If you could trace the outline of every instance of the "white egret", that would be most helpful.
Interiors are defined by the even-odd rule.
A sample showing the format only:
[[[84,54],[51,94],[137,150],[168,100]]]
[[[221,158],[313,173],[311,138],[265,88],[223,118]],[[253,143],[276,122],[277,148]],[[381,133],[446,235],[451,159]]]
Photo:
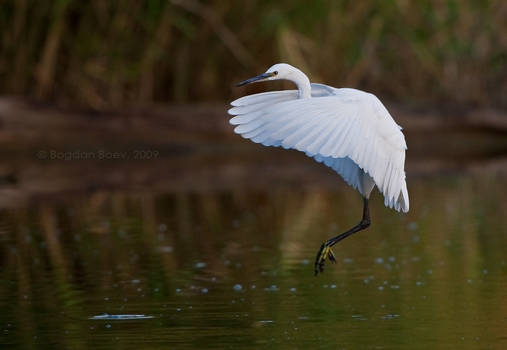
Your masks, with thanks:
[[[368,202],[372,190],[376,185],[385,198],[385,205],[398,211],[409,212],[409,198],[406,184],[404,167],[406,144],[403,133],[379,99],[373,94],[350,88],[336,88],[321,84],[310,83],[308,77],[298,69],[288,64],[280,63],[272,66],[264,73],[236,85],[241,86],[255,82],[284,79],[296,84],[298,90],[273,91],[244,96],[230,103],[233,107],[227,113],[235,116],[229,120],[232,125],[237,125],[234,130],[243,137],[264,145],[299,150],[336,171],[351,186],[359,191],[363,198],[363,214],[361,222],[349,230],[326,241],[322,244],[315,261],[315,275],[323,271],[325,260],[336,261],[331,247],[345,238],[370,226]]]

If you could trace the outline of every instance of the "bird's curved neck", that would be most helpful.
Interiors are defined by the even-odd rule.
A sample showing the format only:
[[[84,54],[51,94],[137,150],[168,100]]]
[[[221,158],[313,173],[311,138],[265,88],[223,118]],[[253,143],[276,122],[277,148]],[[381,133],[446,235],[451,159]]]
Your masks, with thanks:
[[[297,85],[299,94],[298,98],[300,99],[309,98],[311,97],[311,87],[310,82],[308,78],[304,73],[297,69],[293,69],[295,70],[290,74],[289,80],[293,82]]]

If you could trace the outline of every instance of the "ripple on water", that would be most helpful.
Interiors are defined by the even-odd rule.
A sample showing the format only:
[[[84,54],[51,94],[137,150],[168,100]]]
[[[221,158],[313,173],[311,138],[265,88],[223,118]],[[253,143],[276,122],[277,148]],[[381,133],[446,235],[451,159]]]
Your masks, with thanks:
[[[150,319],[154,318],[154,316],[141,314],[111,314],[103,313],[105,314],[89,317],[90,320],[131,320],[146,319]]]
[[[401,316],[398,314],[387,314],[383,316],[382,315],[382,319],[386,320],[399,318]]]

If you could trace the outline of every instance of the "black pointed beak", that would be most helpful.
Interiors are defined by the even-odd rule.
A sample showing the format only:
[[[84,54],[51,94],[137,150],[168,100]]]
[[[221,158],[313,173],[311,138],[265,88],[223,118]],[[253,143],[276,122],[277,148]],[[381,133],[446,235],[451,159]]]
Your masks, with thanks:
[[[258,81],[261,81],[271,77],[276,74],[272,73],[264,73],[259,75],[243,81],[235,85],[238,87]]]

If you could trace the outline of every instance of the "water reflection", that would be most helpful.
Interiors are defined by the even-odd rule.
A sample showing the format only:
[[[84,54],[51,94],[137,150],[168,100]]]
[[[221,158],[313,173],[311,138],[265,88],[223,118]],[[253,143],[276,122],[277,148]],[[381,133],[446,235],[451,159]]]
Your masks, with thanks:
[[[500,348],[507,345],[505,330],[507,309],[504,302],[507,285],[507,238],[504,195],[507,185],[503,177],[466,176],[417,179],[411,182],[411,213],[400,215],[384,207],[378,195],[371,201],[372,225],[370,229],[340,243],[336,250],[338,265],[328,265],[324,275],[314,278],[312,266],[314,255],[323,240],[355,223],[361,213],[361,199],[348,187],[327,189],[318,187],[301,189],[277,187],[265,191],[241,189],[219,192],[145,193],[101,192],[63,199],[56,203],[40,203],[0,212],[0,303],[3,311],[0,316],[1,344],[29,348],[35,345],[42,348],[137,348],[142,344],[155,348],[368,348]]]

